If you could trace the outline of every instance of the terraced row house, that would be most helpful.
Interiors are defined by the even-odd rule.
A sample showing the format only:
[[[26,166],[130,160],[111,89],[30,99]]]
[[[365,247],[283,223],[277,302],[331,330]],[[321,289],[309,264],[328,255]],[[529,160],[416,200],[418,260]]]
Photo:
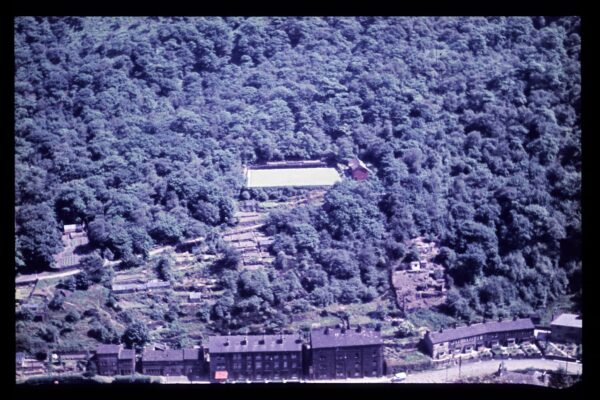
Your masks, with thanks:
[[[142,354],[141,364],[142,366],[142,373],[146,375],[167,376],[186,376],[192,380],[198,380],[205,374],[204,370],[205,368],[204,355],[202,349],[198,348],[185,348],[181,349],[167,349],[163,350],[149,349],[145,349]]]
[[[211,382],[257,381],[299,381],[306,378],[322,380],[364,377],[375,377],[383,375],[383,345],[380,331],[356,327],[352,329],[338,328],[328,328],[311,330],[310,344],[304,342],[299,334],[210,336],[206,348],[167,349],[159,346],[143,349],[139,371],[146,375],[173,376],[186,376],[192,380],[203,379],[208,371]],[[135,351],[123,349],[121,345],[99,345],[95,356],[99,375],[122,375],[133,374],[136,370]]]
[[[341,328],[325,328],[311,331],[310,353],[311,357],[310,375],[312,379],[321,380],[369,377],[378,377],[383,375],[383,351],[381,333],[375,330],[366,330],[359,326],[351,329]]]
[[[209,350],[210,380],[214,382],[245,381],[292,381],[301,379],[303,366],[302,359],[303,341],[299,335],[280,335],[249,335],[213,336],[209,338]]]
[[[510,345],[521,342],[534,340],[534,324],[530,318],[523,318],[519,319],[505,320],[475,324],[448,329],[441,330],[437,332],[426,332],[423,342],[428,353],[435,359],[439,359],[449,355],[467,352],[473,350],[483,347],[491,347],[495,345]]]
[[[136,358],[135,351],[131,349],[124,349],[122,345],[108,345],[104,344],[97,347],[95,357],[99,376],[100,375],[108,376],[119,375],[129,375],[135,373]]]

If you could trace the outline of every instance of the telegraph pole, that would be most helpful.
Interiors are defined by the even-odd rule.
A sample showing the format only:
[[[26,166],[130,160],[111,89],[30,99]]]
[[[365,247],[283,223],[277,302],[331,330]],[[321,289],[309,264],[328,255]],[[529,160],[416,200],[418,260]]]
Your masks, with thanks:
[[[449,365],[447,362],[446,367],[446,382],[448,382],[448,371]]]

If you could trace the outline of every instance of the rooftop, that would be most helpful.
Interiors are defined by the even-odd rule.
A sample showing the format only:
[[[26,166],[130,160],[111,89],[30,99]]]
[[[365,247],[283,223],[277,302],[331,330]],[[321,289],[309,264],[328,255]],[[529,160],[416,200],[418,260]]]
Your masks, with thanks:
[[[357,158],[353,158],[355,159],[351,159],[348,163],[348,166],[353,170],[360,168],[369,171],[369,170],[363,161]]]
[[[315,168],[296,168],[274,169],[257,169],[249,168],[246,172],[246,182],[248,187],[286,187],[309,186],[331,186],[342,179],[335,168],[317,167]]]
[[[96,354],[118,354],[121,348],[121,346],[120,345],[102,344],[98,345],[96,350]]]
[[[134,359],[135,357],[135,351],[132,349],[122,349],[119,354],[118,358],[121,359]]]
[[[534,325],[530,318],[522,318],[522,319],[498,321],[487,322],[443,330],[442,332],[430,332],[430,338],[433,343],[440,343],[472,336],[481,335],[495,332],[514,331],[530,329],[534,330]]]
[[[582,320],[580,316],[576,314],[564,313],[555,318],[551,323],[551,325],[563,326],[570,327],[582,328]]]
[[[382,344],[381,333],[377,331],[368,329],[355,327],[350,329],[334,328],[321,328],[311,331],[311,344],[312,348],[343,347],[357,346],[378,345]]]
[[[168,349],[164,350],[144,350],[142,357],[142,362],[157,361],[183,361],[183,350],[179,349]]]
[[[302,345],[302,341],[298,335],[234,335],[230,336],[213,336],[209,337],[208,349],[210,354],[217,353],[257,352],[297,352],[301,351]]]

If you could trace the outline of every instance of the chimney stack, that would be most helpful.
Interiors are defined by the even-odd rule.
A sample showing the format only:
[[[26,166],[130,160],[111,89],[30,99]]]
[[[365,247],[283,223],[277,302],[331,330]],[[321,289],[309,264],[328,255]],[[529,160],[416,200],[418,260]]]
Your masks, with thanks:
[[[324,334],[327,335],[329,334],[329,327],[326,327],[324,331]]]

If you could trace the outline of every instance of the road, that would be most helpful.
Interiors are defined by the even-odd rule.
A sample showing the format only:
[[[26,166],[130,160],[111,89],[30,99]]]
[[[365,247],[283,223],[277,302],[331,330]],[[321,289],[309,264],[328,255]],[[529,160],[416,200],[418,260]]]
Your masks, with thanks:
[[[548,370],[556,370],[561,367],[566,368],[569,373],[581,373],[582,369],[582,364],[578,363],[553,360],[543,359],[517,359],[513,360],[503,360],[508,371],[521,370],[532,368]],[[431,370],[422,372],[408,373],[406,380],[402,383],[440,383],[456,381],[459,377],[459,366],[453,366],[446,369]],[[460,369],[460,377],[473,376],[480,376],[490,374],[496,372],[502,360],[489,360],[479,362],[463,363]]]
[[[43,280],[60,278],[80,273],[80,269],[68,270],[70,271],[52,273],[48,272],[37,274],[25,275],[21,275],[15,279],[16,284],[31,283],[35,282],[37,280]]]

